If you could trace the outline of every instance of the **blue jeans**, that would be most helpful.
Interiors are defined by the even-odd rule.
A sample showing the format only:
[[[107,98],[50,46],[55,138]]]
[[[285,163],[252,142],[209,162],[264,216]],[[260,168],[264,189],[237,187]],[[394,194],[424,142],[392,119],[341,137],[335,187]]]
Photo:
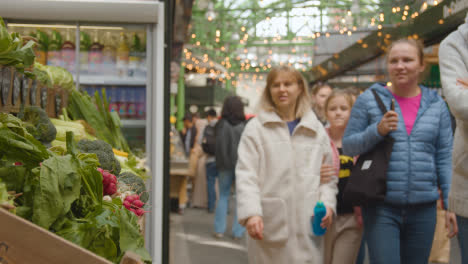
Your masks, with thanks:
[[[363,208],[364,234],[368,247],[370,260],[370,264],[427,264],[431,249],[435,230],[436,220],[436,202],[426,204],[402,206],[394,206],[386,204],[366,207]]]
[[[359,251],[355,264],[363,264],[365,259],[365,250],[366,244],[365,239],[363,236],[361,243]]]
[[[213,212],[215,208],[216,202],[216,194],[215,187],[216,177],[218,176],[218,172],[216,166],[216,162],[208,162],[210,163],[206,163],[206,167],[207,187],[208,207],[208,212]]]
[[[457,222],[459,230],[458,237],[459,244],[460,248],[462,263],[463,264],[468,264],[468,218],[462,217],[458,215],[457,216]]]
[[[230,192],[231,194],[231,186],[235,178],[235,174],[234,170],[223,170],[219,172],[219,178],[218,182],[219,192],[219,199],[216,207],[215,216],[214,226],[215,232],[223,234],[226,229],[226,220],[228,211]],[[245,233],[245,228],[238,223],[237,214],[237,206],[234,206],[234,216],[232,228],[232,235],[235,237],[240,237]],[[234,201],[235,205],[236,203],[235,199]]]

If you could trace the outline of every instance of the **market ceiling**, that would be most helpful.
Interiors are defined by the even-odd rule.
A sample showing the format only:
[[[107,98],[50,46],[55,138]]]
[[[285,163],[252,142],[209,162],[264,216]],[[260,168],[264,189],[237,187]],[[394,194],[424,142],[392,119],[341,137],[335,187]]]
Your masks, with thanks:
[[[260,73],[268,71],[273,66],[286,64],[305,72],[310,72],[313,67],[313,53],[317,38],[326,38],[337,34],[350,37],[358,32],[376,32],[386,28],[392,28],[399,24],[416,19],[420,15],[438,5],[438,1],[372,0],[315,1],[285,0],[195,0],[192,12],[192,19],[189,27],[187,44],[184,50],[182,66],[186,67],[187,71],[205,73],[211,72],[225,81],[235,81],[241,73]],[[216,63],[226,68],[224,73],[219,74],[219,66],[215,71],[210,66]],[[307,74],[311,79],[315,78],[313,74]]]

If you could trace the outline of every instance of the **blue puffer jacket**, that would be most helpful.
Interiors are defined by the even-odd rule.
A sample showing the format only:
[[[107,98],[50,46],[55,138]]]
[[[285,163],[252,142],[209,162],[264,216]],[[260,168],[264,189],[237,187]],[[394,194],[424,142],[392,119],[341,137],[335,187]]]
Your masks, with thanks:
[[[421,86],[422,93],[420,107],[411,134],[408,136],[400,107],[395,100],[395,110],[399,116],[398,129],[390,134],[395,140],[387,174],[387,191],[385,202],[397,205],[417,204],[435,201],[439,198],[438,187],[442,190],[444,207],[447,208],[447,200],[451,182],[452,146],[452,135],[450,114],[444,101],[437,93]],[[381,84],[374,84],[369,89],[359,96],[353,107],[343,140],[343,150],[346,155],[353,156],[360,155],[372,149],[383,137],[378,133],[377,126],[383,115],[370,89],[375,89],[386,106],[389,110],[393,94]]]

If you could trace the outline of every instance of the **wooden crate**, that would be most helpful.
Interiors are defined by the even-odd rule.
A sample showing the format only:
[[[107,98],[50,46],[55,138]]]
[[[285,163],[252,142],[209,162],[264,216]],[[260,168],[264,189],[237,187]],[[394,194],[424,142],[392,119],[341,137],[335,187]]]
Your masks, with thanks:
[[[30,222],[8,212],[0,208],[0,257],[1,263],[12,263],[10,264],[23,263],[47,264],[56,263],[79,264],[87,263],[88,264],[111,264],[111,262],[60,237]]]
[[[22,80],[21,91],[21,97],[20,99],[22,104],[26,106],[30,105],[30,97],[29,93],[31,88],[32,82],[32,80],[25,76],[24,76]]]
[[[0,263],[5,264],[18,264],[23,263],[46,264],[58,263],[75,264],[111,264],[113,263],[52,233],[47,230],[40,227],[5,210],[0,208]],[[123,264],[142,264],[140,257],[132,252],[126,252],[120,263]]]
[[[29,91],[29,105],[34,106],[40,106],[40,95],[41,87],[40,83],[36,80],[31,80],[31,83]]]
[[[20,109],[21,101],[21,93],[23,82],[24,75],[22,73],[16,72],[14,74],[13,80],[12,91],[11,100],[12,104],[10,110],[10,112],[14,113],[18,113]]]
[[[49,88],[43,85],[41,85],[39,91],[39,106],[46,111],[47,111],[47,107],[49,102],[50,95]]]
[[[12,93],[13,79],[15,71],[16,70],[12,67],[0,67],[0,111],[5,112],[9,112],[12,106],[12,100],[11,102]]]
[[[53,88],[55,89],[49,89],[51,94],[50,94],[48,105],[47,112],[49,116],[55,118],[62,114],[62,108],[67,107],[68,105],[68,91],[65,90],[58,86],[57,86]]]

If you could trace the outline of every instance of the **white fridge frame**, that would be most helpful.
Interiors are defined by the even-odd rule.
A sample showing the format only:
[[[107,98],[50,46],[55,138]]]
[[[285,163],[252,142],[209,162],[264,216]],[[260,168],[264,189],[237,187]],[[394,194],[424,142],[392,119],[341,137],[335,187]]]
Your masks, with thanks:
[[[153,263],[163,263],[163,200],[164,192],[163,188],[164,178],[164,66],[164,22],[164,3],[154,0],[26,0],[1,0],[0,5],[0,16],[7,20],[37,23],[52,22],[77,24],[77,35],[79,40],[79,23],[97,23],[140,24],[146,26],[147,36],[146,54],[147,58],[146,97],[146,126],[145,139],[147,158],[147,163],[151,171],[151,178],[148,183],[151,207],[150,212],[146,214],[145,239],[147,248],[153,259]],[[76,76],[77,87],[79,87],[79,72]],[[79,45],[77,45],[77,52],[79,52]]]

